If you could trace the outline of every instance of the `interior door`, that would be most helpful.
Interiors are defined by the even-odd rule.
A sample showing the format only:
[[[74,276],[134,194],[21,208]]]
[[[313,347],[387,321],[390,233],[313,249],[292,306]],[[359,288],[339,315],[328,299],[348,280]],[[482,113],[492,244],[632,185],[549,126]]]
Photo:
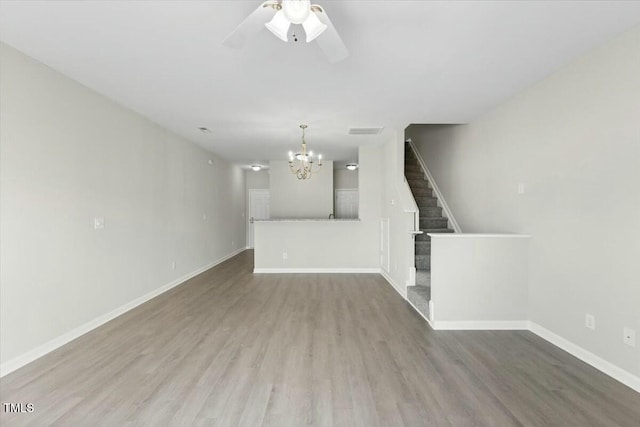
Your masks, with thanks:
[[[270,219],[270,194],[268,189],[249,189],[249,247],[254,248],[254,220],[259,219]]]
[[[358,219],[358,212],[359,198],[357,189],[335,189],[335,218],[349,218]]]

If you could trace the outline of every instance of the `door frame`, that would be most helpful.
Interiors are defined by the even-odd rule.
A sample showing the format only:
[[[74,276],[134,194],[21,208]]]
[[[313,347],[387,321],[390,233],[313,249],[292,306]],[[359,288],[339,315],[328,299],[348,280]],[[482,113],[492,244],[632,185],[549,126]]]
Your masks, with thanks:
[[[270,199],[270,189],[248,189],[247,198],[247,206],[248,206],[246,218],[247,229],[247,248],[254,248],[254,236],[252,218],[251,214],[252,212],[252,195],[259,193],[268,194]]]

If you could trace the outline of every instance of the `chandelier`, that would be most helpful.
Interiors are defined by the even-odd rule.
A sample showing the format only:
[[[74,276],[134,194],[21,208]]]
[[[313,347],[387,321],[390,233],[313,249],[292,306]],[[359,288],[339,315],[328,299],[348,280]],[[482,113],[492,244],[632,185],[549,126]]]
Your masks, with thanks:
[[[322,155],[318,155],[318,163],[316,168],[314,168],[313,154],[312,150],[307,153],[305,137],[305,130],[308,126],[302,123],[300,127],[302,130],[302,145],[301,152],[294,155],[290,150],[289,155],[289,166],[291,171],[299,180],[303,180],[311,178],[312,173],[318,173],[322,164]]]

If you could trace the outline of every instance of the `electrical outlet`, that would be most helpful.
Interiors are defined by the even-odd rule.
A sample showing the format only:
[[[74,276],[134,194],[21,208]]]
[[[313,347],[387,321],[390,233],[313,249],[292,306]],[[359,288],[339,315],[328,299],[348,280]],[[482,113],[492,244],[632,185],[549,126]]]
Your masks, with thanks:
[[[202,218],[203,220],[207,220],[207,215],[203,213],[202,216]]]
[[[586,315],[585,313],[585,327],[589,329],[595,330],[595,316],[587,313]]]
[[[288,259],[288,255],[287,252],[283,252],[282,256],[283,260],[287,260]]]
[[[523,183],[519,183],[518,186],[518,194],[524,194],[525,192],[525,184]]]
[[[176,269],[176,263],[177,262],[173,261],[171,263],[171,269],[174,270]]]
[[[635,330],[626,327],[624,328],[623,329],[623,343],[632,347],[636,347],[636,335]]]
[[[231,245],[232,248],[236,247],[235,246],[235,241],[232,240]]]
[[[103,229],[105,225],[105,221],[104,218],[94,218],[94,229]]]

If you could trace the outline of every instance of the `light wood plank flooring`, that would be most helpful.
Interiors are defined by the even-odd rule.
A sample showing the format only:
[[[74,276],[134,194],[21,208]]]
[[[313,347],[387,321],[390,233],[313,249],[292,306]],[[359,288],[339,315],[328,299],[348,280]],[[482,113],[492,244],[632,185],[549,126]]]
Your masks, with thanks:
[[[252,252],[248,250],[0,380],[1,402],[33,402],[35,413],[0,414],[1,426],[192,426],[514,426],[640,426],[640,395],[528,332],[510,331],[433,331],[379,275],[364,274],[252,275]]]

